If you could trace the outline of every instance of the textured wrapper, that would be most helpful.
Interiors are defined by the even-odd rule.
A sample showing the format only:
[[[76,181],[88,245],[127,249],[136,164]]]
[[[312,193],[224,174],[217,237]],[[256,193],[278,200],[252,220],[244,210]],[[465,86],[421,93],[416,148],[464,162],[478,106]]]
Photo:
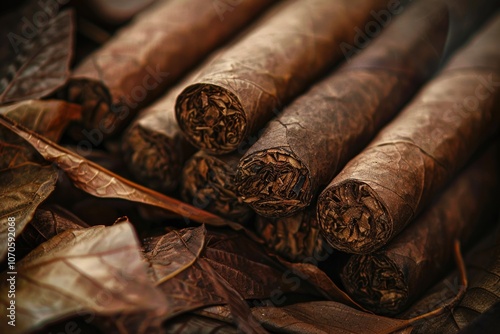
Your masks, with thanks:
[[[499,167],[496,145],[458,176],[439,198],[399,235],[379,251],[366,255],[352,255],[346,265],[341,276],[343,283],[348,292],[355,300],[368,309],[381,314],[397,314],[407,307],[422,293],[442,276],[453,262],[453,244],[457,238],[465,248],[490,219],[499,177],[498,173]]]
[[[362,26],[372,18],[369,12],[387,6],[387,0],[292,0],[285,3],[260,21],[255,29],[224,52],[211,64],[205,68],[193,84],[187,87],[179,97],[176,104],[176,115],[180,126],[192,144],[212,154],[221,154],[233,151],[240,147],[247,137],[259,129],[286,103],[303,91],[316,78],[343,56],[338,45],[343,42],[352,43],[356,33],[355,27]]]
[[[447,38],[448,18],[447,6],[432,0],[417,2],[407,8],[401,16],[385,18],[395,21],[364,51],[297,99],[275,119],[269,123],[256,143],[245,153],[238,167],[237,179],[240,195],[260,215],[271,217],[290,215],[308,206],[320,190],[325,187],[346,163],[367,144],[381,126],[389,120],[412,95],[423,81],[430,76],[437,67]]]
[[[182,174],[182,180],[181,193],[184,200],[196,206],[208,211],[240,223],[245,223],[253,216],[253,212],[250,207],[241,201],[238,197],[236,193],[235,177],[237,164],[241,155],[235,154],[220,156],[212,156],[200,151],[186,162]]]
[[[440,74],[425,86],[416,98],[402,111],[400,115],[381,131],[376,138],[337,175],[321,194],[318,200],[318,217],[323,235],[333,247],[347,252],[364,254],[372,252],[384,245],[402,230],[432,199],[468,160],[478,147],[498,130],[500,98],[500,45],[497,40],[500,33],[500,16],[497,16],[465,47],[456,54]]]
[[[100,130],[100,137],[115,133],[121,129],[124,122],[131,118],[138,110],[153,99],[210,51],[223,42],[246,24],[273,1],[269,0],[243,0],[226,13],[221,13],[211,1],[201,0],[162,0],[153,5],[136,17],[131,23],[121,30],[106,44],[88,57],[76,68],[65,92],[67,100],[81,104],[86,108],[81,122],[86,131]],[[81,138],[82,134],[75,129],[73,135]],[[98,140],[98,135],[91,131],[94,137]]]

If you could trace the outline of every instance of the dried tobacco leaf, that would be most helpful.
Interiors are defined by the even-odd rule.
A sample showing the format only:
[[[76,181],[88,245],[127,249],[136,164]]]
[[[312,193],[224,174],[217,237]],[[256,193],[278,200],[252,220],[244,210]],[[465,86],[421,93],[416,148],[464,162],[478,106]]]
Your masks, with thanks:
[[[308,1],[288,1],[261,20],[257,26],[242,38],[218,55],[215,61],[205,66],[196,80],[179,95],[176,104],[176,116],[180,127],[188,139],[194,146],[213,154],[229,153],[237,149],[249,135],[260,129],[282,106],[304,90],[307,86],[337,60],[343,56],[338,47],[341,42],[351,43],[356,33],[352,26],[362,26],[372,18],[369,11],[387,7],[387,0],[332,1],[328,0],[310,0]]]
[[[64,318],[87,312],[96,315],[113,315],[119,313],[132,313],[146,310],[160,318],[165,311],[165,301],[161,293],[153,286],[147,274],[135,233],[132,226],[127,220],[110,227],[98,226],[85,229],[66,231],[42,244],[17,264],[16,285],[16,311],[17,315],[15,327],[8,326],[6,321],[1,321],[0,330],[11,333],[23,333]],[[9,287],[7,281],[2,280],[0,288],[1,294],[0,298],[2,318],[6,319],[8,302],[7,298]]]
[[[193,333],[202,334],[233,334],[242,333],[233,326],[227,323],[213,319],[197,315],[187,315],[174,319],[167,324],[164,329],[166,334],[189,334]]]
[[[52,166],[44,166],[34,163],[27,162],[20,165],[7,168],[0,170],[0,198],[2,198],[2,204],[0,208],[0,259],[3,259],[7,253],[8,248],[11,244],[15,244],[14,239],[20,235],[23,230],[33,217],[36,209],[53,191],[58,177],[58,170]],[[15,252],[9,248],[9,253]]]
[[[468,45],[458,52],[438,76],[426,85],[401,114],[380,132],[377,137],[336,176],[321,194],[318,200],[318,216],[323,235],[334,248],[352,253],[364,254],[372,252],[381,247],[403,230],[465,164],[476,150],[496,133],[499,127],[500,115],[497,111],[500,104],[500,44],[496,43],[500,29],[500,15],[496,15],[475,37]]]
[[[72,57],[74,30],[74,23],[73,10],[64,10],[54,18],[39,27],[32,25],[35,30],[36,34],[30,38],[26,38],[19,35],[13,39],[16,55],[13,63],[9,65],[5,76],[0,81],[0,104],[8,102],[39,98],[44,97],[52,93],[64,84],[69,76],[69,68]]]
[[[66,129],[71,122],[80,119],[82,110],[81,106],[60,100],[28,100],[0,107],[0,114],[4,115],[37,133],[41,134],[52,141],[58,142]]]
[[[256,240],[260,240],[253,233],[247,230],[239,224],[229,221],[180,201],[134,183],[117,175],[86,159],[15,123],[2,115],[0,115],[0,124],[9,129],[24,139],[31,145],[47,160],[55,163],[65,171],[76,187],[96,197],[111,198],[119,198],[131,201],[150,205],[174,212],[188,219],[214,226],[227,226],[237,230],[243,230]]]
[[[39,245],[57,235],[67,230],[74,229],[80,229],[90,227],[73,214],[65,209],[57,205],[43,205],[35,211],[33,218],[16,240],[16,258],[19,260]]]
[[[399,331],[398,333],[411,333],[410,323],[406,320],[387,318],[360,311],[339,303],[328,301],[319,301],[317,302],[298,303],[282,307],[258,307],[252,308],[252,313],[263,326],[274,333],[319,334],[335,333],[338,334],[346,333],[351,334],[355,333],[362,334],[368,333],[387,334]]]

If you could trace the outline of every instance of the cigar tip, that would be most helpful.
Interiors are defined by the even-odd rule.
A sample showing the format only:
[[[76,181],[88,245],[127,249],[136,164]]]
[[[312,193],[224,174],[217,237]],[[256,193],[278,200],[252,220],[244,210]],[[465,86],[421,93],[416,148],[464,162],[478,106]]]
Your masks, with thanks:
[[[393,230],[392,220],[385,206],[374,191],[368,184],[355,180],[348,180],[339,184],[328,187],[320,194],[317,207],[318,220],[323,235],[332,247],[345,252],[359,254],[364,254],[372,252],[386,244],[392,236]]]
[[[159,133],[145,130],[139,125],[135,124],[129,128],[124,136],[123,145],[124,159],[127,163],[129,169],[136,179],[141,183],[152,189],[165,193],[172,192],[179,185],[178,177],[181,173],[182,166],[182,153],[180,147],[170,138]]]
[[[341,280],[350,296],[356,301],[366,308],[376,313],[386,315],[394,315],[402,311],[407,304],[409,295],[407,279],[403,273],[390,258],[381,253],[375,253],[368,255],[355,255],[350,258],[341,273]]]
[[[190,85],[178,96],[175,107],[176,115],[179,126],[184,133],[188,141],[195,146],[211,154],[220,154],[229,153],[237,149],[244,139],[246,135],[247,127],[247,122],[243,108],[238,98],[229,90],[217,85],[202,83]]]
[[[245,202],[248,204],[259,214],[266,217],[284,217],[292,215],[308,206],[311,201],[313,196],[309,170],[295,155],[285,148],[276,148],[255,152],[245,156],[241,159],[237,170],[236,181],[238,188],[238,192]]]
[[[236,193],[236,188],[234,180],[235,176],[235,172],[233,168],[217,157],[200,152],[186,162],[182,174],[181,193],[184,200],[191,203],[196,206],[221,216],[241,223],[245,223],[252,217],[253,213],[249,206],[240,201]]]

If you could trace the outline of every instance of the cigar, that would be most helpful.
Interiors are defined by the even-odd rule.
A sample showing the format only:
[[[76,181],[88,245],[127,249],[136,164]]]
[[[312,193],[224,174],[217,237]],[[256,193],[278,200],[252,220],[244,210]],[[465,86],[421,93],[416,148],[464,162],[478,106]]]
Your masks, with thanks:
[[[320,227],[325,238],[333,247],[346,252],[364,254],[372,252],[384,245],[402,230],[420,212],[467,161],[480,145],[498,130],[500,93],[500,46],[497,41],[500,30],[500,15],[497,15],[469,44],[456,54],[440,74],[425,86],[401,114],[380,132],[376,138],[337,175],[319,196],[317,208]]]
[[[182,178],[181,195],[185,201],[203,209],[216,214],[240,223],[248,222],[253,215],[253,211],[244,203],[238,197],[236,193],[235,179],[236,167],[241,155],[237,154],[233,154],[221,156],[212,156],[200,151],[187,161],[183,169]]]
[[[385,19],[395,21],[364,51],[298,98],[275,119],[267,125],[261,136],[242,158],[237,173],[238,190],[243,199],[260,215],[271,217],[290,215],[308,206],[320,190],[325,187],[346,163],[366,145],[380,127],[390,119],[437,67],[446,41],[448,24],[447,7],[440,2],[430,1],[420,1],[407,9],[402,16]]]
[[[387,7],[387,0],[374,0],[340,1],[322,0],[297,0],[286,2],[259,22],[256,28],[224,52],[211,64],[204,68],[194,83],[187,87],[179,96],[176,103],[176,116],[182,130],[193,145],[212,154],[220,154],[232,152],[242,145],[247,136],[259,129],[286,103],[301,92],[331,65],[342,57],[338,44],[343,42],[352,43],[357,30],[352,27],[362,26],[372,18],[369,11]]]
[[[458,176],[454,181],[428,209],[415,221],[383,248],[371,254],[351,256],[341,274],[342,281],[349,295],[366,308],[378,314],[393,315],[401,312],[442,276],[453,262],[453,247],[455,239],[459,239],[462,247],[466,247],[473,237],[484,228],[485,222],[490,221],[495,192],[498,185],[500,165],[497,160],[497,149],[491,149]]]
[[[497,277],[500,272],[500,241],[498,234],[498,223],[495,229],[487,231],[487,235],[470,250],[466,254],[465,260],[468,282],[468,288],[459,304],[452,309],[447,309],[441,314],[431,318],[427,318],[413,324],[413,332],[425,334],[432,332],[449,333],[455,333],[475,320],[482,313],[495,303],[500,301],[497,281]],[[441,308],[455,298],[458,292],[462,287],[459,278],[459,273],[455,270],[437,283],[398,317],[404,319],[410,319]]]
[[[173,88],[164,96],[142,111],[125,132],[123,136],[122,150],[129,169],[134,178],[140,183],[152,189],[165,193],[171,193],[178,188],[184,164],[189,157],[193,155],[196,151],[185,138],[180,129],[175,118],[174,106],[176,97],[182,90],[193,75],[189,74],[187,78]]]
[[[318,258],[318,261],[326,260],[325,253],[332,253],[331,249],[321,236],[318,223],[316,217],[315,207],[311,207],[292,216],[277,218],[270,218],[259,216],[255,219],[255,227],[257,232],[262,238],[270,249],[287,260],[293,262],[302,262],[308,258]]]
[[[61,94],[70,101],[84,105],[85,110],[81,122],[84,129],[75,128],[72,133],[74,137],[88,139],[98,143],[105,137],[118,132],[131,117],[172,83],[210,51],[227,39],[274,1],[270,0],[249,0],[239,1],[237,5],[228,7],[229,12],[222,11],[210,1],[202,0],[162,0],[137,15],[131,23],[119,31],[108,43],[82,61],[75,70],[65,89]]]

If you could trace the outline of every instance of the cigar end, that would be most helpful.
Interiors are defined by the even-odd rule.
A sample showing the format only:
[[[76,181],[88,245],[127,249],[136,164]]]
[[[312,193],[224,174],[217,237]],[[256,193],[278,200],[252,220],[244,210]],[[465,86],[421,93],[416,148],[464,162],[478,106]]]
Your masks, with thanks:
[[[156,132],[147,131],[137,124],[135,124],[124,134],[123,150],[129,169],[138,181],[148,187],[164,193],[172,192],[178,185],[183,161],[181,148],[177,143],[170,138]]]
[[[295,262],[300,262],[307,258],[324,259],[326,251],[328,246],[319,233],[319,227],[313,210],[306,210],[290,217],[271,219],[258,216],[255,221],[256,230],[266,243],[268,247],[287,260]]]
[[[195,146],[211,154],[222,154],[234,151],[243,140],[246,134],[247,124],[246,118],[241,104],[237,97],[230,91],[220,86],[209,84],[195,84],[188,87],[178,96],[175,107],[176,113],[176,117],[180,127],[190,142]]]
[[[356,255],[351,257],[342,271],[341,278],[344,285],[349,295],[363,306],[372,311],[379,314],[392,315],[399,313],[404,309],[408,300],[408,283],[404,275],[395,264],[395,263],[383,254],[374,253],[370,255]]]
[[[312,199],[312,190],[309,171],[307,167],[290,152],[283,148],[278,148],[255,152],[241,159],[238,167],[236,179],[238,187],[238,191],[243,200],[253,208],[258,214],[268,217],[284,217],[289,216],[308,206]]]
[[[184,167],[182,175],[183,180],[181,193],[184,200],[196,206],[224,217],[242,223],[247,222],[253,214],[252,210],[238,198],[234,181],[235,175],[234,169],[216,157],[203,154],[197,154],[187,161]]]
[[[101,136],[109,135],[116,126],[117,119],[115,114],[110,111],[111,101],[111,97],[109,92],[102,82],[88,79],[80,79],[74,78],[69,80],[67,84],[56,93],[58,97],[65,100],[82,106],[82,117],[78,126],[74,126],[67,131],[74,140],[91,140],[93,144],[98,138],[92,134],[94,129],[111,129],[109,132],[100,130]],[[90,129],[89,133],[86,138],[84,129]],[[89,135],[93,138],[88,138]]]
[[[393,225],[392,220],[384,204],[379,200],[377,195],[368,184],[353,180],[348,180],[337,185],[328,187],[320,196],[318,200],[318,218],[322,234],[332,247],[348,253],[364,254],[372,252],[384,245],[389,240],[392,235]]]

